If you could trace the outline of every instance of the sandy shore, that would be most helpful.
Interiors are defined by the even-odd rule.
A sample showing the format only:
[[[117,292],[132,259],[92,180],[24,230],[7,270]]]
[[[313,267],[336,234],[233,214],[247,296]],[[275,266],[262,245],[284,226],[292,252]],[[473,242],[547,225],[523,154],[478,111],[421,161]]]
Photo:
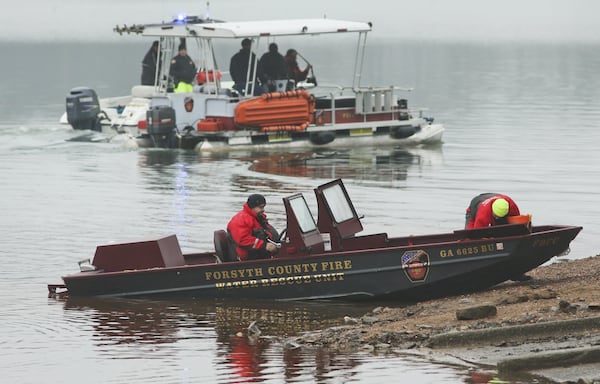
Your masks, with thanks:
[[[482,292],[421,302],[412,305],[379,307],[359,318],[345,317],[341,326],[305,334],[288,341],[292,345],[307,347],[316,345],[340,352],[366,350],[421,354],[435,360],[450,361],[494,368],[506,372],[526,371],[557,382],[600,382],[600,255],[578,260],[560,260],[529,272],[530,280],[522,282],[506,282]],[[560,365],[562,373],[573,370],[566,378],[552,372],[552,368]],[[466,313],[475,318],[470,320],[457,320],[457,313]]]

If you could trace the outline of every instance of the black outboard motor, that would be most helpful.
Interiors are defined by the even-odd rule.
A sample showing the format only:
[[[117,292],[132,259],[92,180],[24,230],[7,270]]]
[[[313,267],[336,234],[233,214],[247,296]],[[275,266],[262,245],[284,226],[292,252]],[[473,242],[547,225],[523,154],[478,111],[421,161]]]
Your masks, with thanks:
[[[66,103],[67,121],[75,130],[88,130],[101,131],[100,119],[99,115],[101,111],[97,95],[93,89],[85,87],[72,88],[67,96]]]
[[[147,131],[153,142],[155,147],[164,148],[178,148],[178,141],[176,127],[175,111],[172,107],[163,105],[153,107],[147,111]]]

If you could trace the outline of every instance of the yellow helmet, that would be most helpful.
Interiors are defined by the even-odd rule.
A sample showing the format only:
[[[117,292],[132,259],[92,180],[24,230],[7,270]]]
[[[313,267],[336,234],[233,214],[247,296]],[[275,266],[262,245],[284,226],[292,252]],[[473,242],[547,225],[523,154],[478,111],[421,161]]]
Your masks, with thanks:
[[[509,210],[509,204],[507,200],[503,198],[497,198],[492,204],[492,211],[494,215],[495,216],[500,218],[504,217],[508,214]]]

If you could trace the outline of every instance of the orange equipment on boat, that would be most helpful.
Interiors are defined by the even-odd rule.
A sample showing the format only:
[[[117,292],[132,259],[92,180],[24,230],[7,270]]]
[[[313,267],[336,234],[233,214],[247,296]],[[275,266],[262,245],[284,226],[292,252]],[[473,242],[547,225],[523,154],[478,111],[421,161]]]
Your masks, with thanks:
[[[264,130],[273,131],[280,130],[271,127],[288,127],[287,131],[292,130],[288,128],[293,126],[293,130],[303,130],[312,122],[315,105],[315,101],[313,95],[304,90],[296,90],[294,91],[278,92],[268,93],[256,98],[240,102],[236,108],[235,113],[235,123],[238,125],[254,127],[260,127]]]
[[[200,120],[197,124],[197,130],[201,132],[233,131],[237,129],[234,124],[232,117],[210,117],[208,116],[204,119]]]
[[[511,216],[507,217],[507,222],[510,224],[529,224],[531,221],[531,215],[529,214],[522,214],[524,215]]]
[[[198,131],[205,132],[214,132],[219,131],[224,129],[223,124],[221,120],[216,118],[205,118],[207,119],[200,120],[197,125],[197,127]]]
[[[196,77],[198,84],[204,84],[207,82],[207,78],[209,82],[214,82],[215,80],[215,72],[212,71],[214,70],[208,70],[201,69],[203,70],[198,71]],[[220,80],[222,76],[221,72],[217,70],[216,73],[216,80]]]
[[[300,125],[280,125],[276,126],[262,127],[261,130],[263,132],[297,132],[305,130],[308,126],[309,124],[310,123],[306,122]]]

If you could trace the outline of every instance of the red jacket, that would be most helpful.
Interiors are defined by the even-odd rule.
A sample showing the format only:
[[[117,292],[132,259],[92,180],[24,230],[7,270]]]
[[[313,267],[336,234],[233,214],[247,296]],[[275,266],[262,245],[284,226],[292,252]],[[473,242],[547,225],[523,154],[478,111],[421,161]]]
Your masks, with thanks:
[[[476,214],[471,216],[466,225],[466,229],[478,228],[491,226],[501,224],[507,224],[506,218],[509,216],[516,216],[520,215],[519,209],[515,202],[508,196],[502,194],[498,194],[490,197],[480,203],[477,208]],[[493,202],[500,198],[506,199],[509,204],[509,211],[506,217],[498,219],[493,216],[492,207]]]
[[[266,257],[267,253],[265,249],[266,245],[266,239],[263,234],[272,239],[273,237],[269,231],[271,227],[268,223],[264,214],[258,217],[254,211],[245,203],[242,210],[232,217],[227,226],[228,231],[233,240],[237,245],[236,249],[237,253],[241,260],[245,260],[249,258],[249,254],[255,258],[260,258],[259,253],[265,253],[262,257]]]
[[[289,78],[298,82],[304,81],[307,77],[309,69],[309,66],[304,70],[300,69],[298,64],[294,57],[286,55],[284,59],[287,65],[288,77]]]

